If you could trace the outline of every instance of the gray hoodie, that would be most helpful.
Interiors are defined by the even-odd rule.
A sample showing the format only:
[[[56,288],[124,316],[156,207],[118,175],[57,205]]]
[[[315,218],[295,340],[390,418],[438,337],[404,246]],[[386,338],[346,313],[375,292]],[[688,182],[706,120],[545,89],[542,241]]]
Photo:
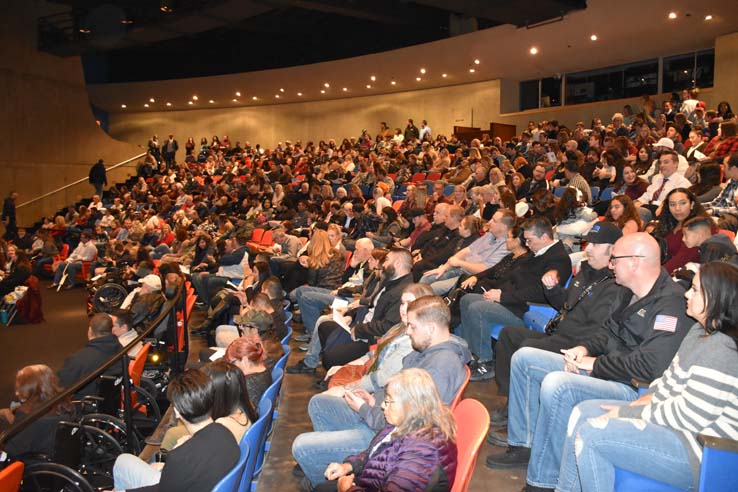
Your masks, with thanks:
[[[426,370],[435,382],[441,399],[447,404],[451,403],[461,387],[465,379],[465,366],[471,358],[471,354],[467,346],[466,341],[452,334],[449,340],[432,346],[422,352],[414,350],[403,359],[403,369],[418,368]],[[369,427],[375,430],[381,430],[386,424],[384,414],[381,408],[381,404],[384,399],[384,388],[374,394],[375,406],[362,405],[359,411],[360,416],[364,419]]]

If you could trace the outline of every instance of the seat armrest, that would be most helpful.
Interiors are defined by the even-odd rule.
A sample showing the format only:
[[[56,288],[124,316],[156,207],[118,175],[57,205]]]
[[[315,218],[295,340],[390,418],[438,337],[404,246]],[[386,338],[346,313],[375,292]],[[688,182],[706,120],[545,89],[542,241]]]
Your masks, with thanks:
[[[703,434],[698,434],[698,440],[704,447],[738,454],[738,441],[730,439],[711,436]]]

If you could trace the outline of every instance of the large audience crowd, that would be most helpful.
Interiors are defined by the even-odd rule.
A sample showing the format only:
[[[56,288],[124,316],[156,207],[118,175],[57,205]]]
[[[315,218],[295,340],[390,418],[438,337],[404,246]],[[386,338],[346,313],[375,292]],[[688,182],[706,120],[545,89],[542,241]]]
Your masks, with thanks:
[[[617,466],[681,488],[696,486],[702,452],[697,433],[738,439],[737,258],[738,124],[727,101],[708,111],[695,88],[657,104],[645,95],[641,107],[569,126],[557,121],[533,122],[510,142],[487,134],[467,142],[433,132],[426,121],[393,130],[383,121],[378,133],[335,141],[281,143],[270,149],[225,137],[186,141],[184,157],[173,134],[162,143],[153,135],[136,178],[100,193],[105,182],[98,169],[90,180],[97,190],[92,200],[45,219],[36,232],[10,231],[2,247],[0,293],[7,294],[33,274],[53,279],[50,288],[73,287],[82,267],[92,275],[118,274],[141,284],[114,315],[95,314],[90,322],[88,347],[70,357],[57,375],[45,366],[29,366],[18,373],[18,402],[0,414],[7,424],[87,373],[117,349],[161,303],[178,278],[190,278],[206,320],[193,329],[213,348],[202,353],[203,369],[188,369],[170,385],[170,398],[183,425],[168,437],[174,459],[161,469],[124,454],[115,465],[118,491],[194,482],[209,488],[238,460],[234,445],[212,447],[215,442],[239,440],[256,415],[255,406],[270,381],[269,370],[283,352],[278,340],[287,334],[284,304],[290,304],[303,325],[304,358],[286,369],[288,374],[320,374],[306,413],[314,429],[294,440],[295,472],[305,490],[450,490],[456,470],[455,425],[447,409],[464,387],[467,367],[474,382],[492,380],[507,404],[492,410],[488,441],[502,449],[486,458],[486,465],[498,469],[527,466],[526,490],[611,490]],[[557,313],[541,332],[523,328],[530,303],[550,305]],[[668,464],[654,466],[654,456],[669,456]],[[633,379],[651,386],[640,396]]]

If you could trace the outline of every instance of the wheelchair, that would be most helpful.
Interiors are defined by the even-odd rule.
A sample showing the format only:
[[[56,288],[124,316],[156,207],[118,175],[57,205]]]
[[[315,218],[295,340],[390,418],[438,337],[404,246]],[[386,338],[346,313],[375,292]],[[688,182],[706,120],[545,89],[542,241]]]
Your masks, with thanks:
[[[123,278],[121,269],[112,267],[109,271],[88,281],[86,286],[87,294],[87,312],[89,316],[96,313],[105,313],[109,314],[121,306],[124,300],[137,284],[130,284]]]

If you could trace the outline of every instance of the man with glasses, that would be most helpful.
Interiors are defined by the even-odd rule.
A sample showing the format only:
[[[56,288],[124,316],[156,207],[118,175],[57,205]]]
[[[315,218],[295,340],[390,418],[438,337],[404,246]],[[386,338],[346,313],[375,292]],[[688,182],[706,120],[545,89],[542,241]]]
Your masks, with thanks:
[[[492,468],[512,468],[528,464],[526,491],[554,490],[557,483],[569,415],[578,403],[591,399],[636,400],[637,392],[630,382],[634,379],[649,382],[660,377],[674,356],[685,334],[694,322],[687,316],[683,297],[684,289],[673,281],[661,266],[659,244],[647,233],[632,233],[618,240],[613,247],[609,263],[616,282],[627,289],[611,300],[617,313],[609,316],[598,331],[581,344],[557,354],[533,348],[521,348],[512,356],[507,447],[505,451],[488,456],[487,465]]]
[[[501,278],[497,277],[498,271],[493,267],[471,278],[475,293],[465,294],[461,301],[461,315],[460,334],[467,342],[476,359],[472,364],[472,381],[479,381],[494,377],[494,355],[492,351],[490,337],[490,328],[495,325],[523,325],[522,317],[528,308],[528,302],[547,303],[540,279],[546,272],[553,270],[557,272],[559,283],[562,287],[571,275],[571,261],[562,244],[554,240],[552,227],[547,218],[534,216],[523,224],[523,239],[532,253],[528,258],[523,258]]]

